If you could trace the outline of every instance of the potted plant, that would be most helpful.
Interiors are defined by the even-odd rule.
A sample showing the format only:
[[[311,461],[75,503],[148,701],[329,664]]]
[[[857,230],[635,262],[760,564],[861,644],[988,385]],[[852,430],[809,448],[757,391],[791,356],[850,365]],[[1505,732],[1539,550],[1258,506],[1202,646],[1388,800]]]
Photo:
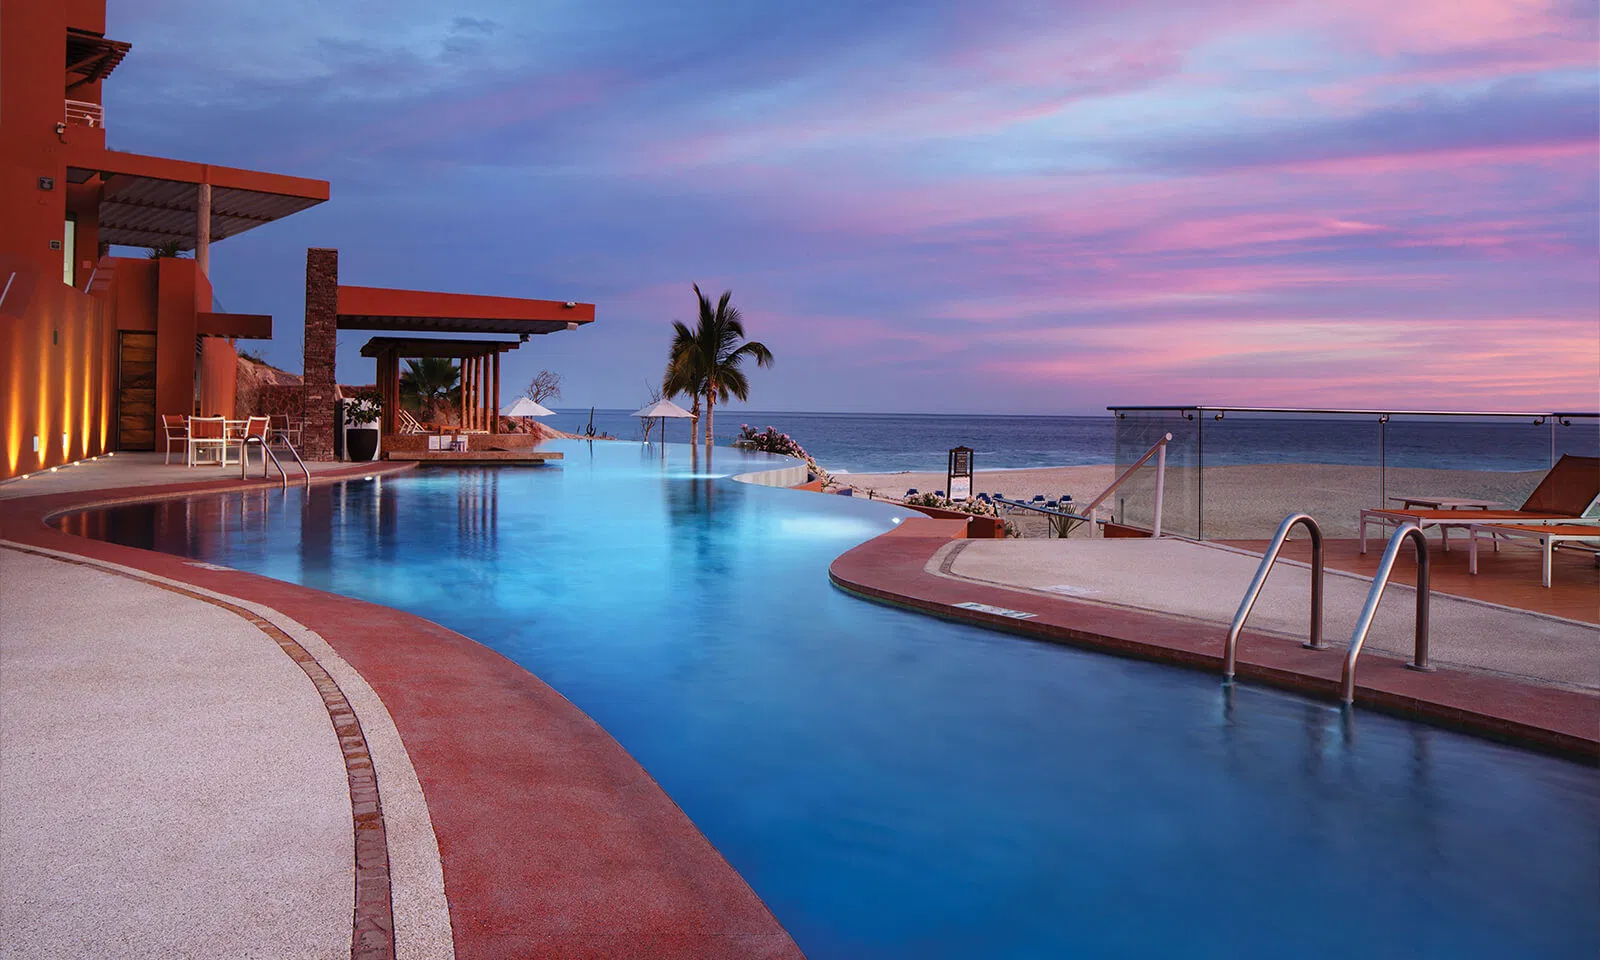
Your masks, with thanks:
[[[376,398],[369,396],[359,396],[346,402],[344,407],[346,424],[345,446],[348,457],[353,461],[368,461],[374,459],[378,450],[379,432],[377,425],[381,415],[381,405]]]

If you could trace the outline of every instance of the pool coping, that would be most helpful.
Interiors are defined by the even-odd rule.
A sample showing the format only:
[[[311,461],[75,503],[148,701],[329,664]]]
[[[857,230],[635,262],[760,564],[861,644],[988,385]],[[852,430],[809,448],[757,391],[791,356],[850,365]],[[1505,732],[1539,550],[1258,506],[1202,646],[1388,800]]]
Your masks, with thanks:
[[[911,520],[842,554],[831,563],[828,576],[836,587],[861,598],[953,621],[986,627],[1030,638],[1195,669],[1221,676],[1223,634],[1172,616],[1095,604],[997,585],[937,576],[925,568],[953,538],[952,531],[929,521]],[[1403,660],[1367,651],[1356,673],[1355,704],[1552,754],[1600,767],[1600,696],[1517,681],[1501,676],[1447,667],[1425,674],[1405,668]],[[1308,650],[1273,635],[1247,631],[1239,637],[1237,678],[1337,702],[1342,656]],[[960,607],[960,603],[983,604],[989,610]]]
[[[100,487],[0,500],[0,539],[90,562],[112,564],[274,610],[317,633],[374,691],[399,733],[420,782],[438,845],[456,957],[473,958],[635,955],[658,957],[798,958],[804,956],[766,904],[642,766],[590,717],[526,669],[467,636],[403,611],[225,567],[193,565],[191,559],[67,534],[49,525],[51,519],[84,509],[277,487],[280,481],[220,479],[137,487]],[[417,464],[376,461],[314,473],[308,486],[411,471]],[[393,928],[383,944],[364,938],[362,957],[394,956]],[[352,936],[374,926],[357,899]],[[358,866],[374,880],[371,852]]]

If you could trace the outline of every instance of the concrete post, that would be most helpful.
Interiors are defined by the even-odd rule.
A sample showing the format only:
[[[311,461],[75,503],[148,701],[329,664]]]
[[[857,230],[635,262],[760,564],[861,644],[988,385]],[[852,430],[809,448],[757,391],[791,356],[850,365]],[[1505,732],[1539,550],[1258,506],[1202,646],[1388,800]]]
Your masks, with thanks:
[[[334,406],[336,390],[336,362],[338,263],[338,250],[312,247],[307,253],[305,326],[303,366],[304,376],[304,408],[303,457],[308,460],[330,461],[334,459]]]
[[[195,258],[199,271],[209,278],[209,251],[212,198],[212,186],[208,183],[202,183],[197,185],[197,203]],[[208,310],[211,305],[206,304]]]

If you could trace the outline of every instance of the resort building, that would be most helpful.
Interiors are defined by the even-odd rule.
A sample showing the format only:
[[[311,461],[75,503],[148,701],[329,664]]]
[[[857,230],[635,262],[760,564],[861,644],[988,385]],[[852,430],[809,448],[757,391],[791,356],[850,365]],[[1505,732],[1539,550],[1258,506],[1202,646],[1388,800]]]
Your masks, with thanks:
[[[337,328],[444,331],[527,335],[570,329],[594,319],[594,305],[338,286],[336,250],[308,252],[305,389],[290,411],[237,409],[237,339],[271,339],[272,317],[217,311],[209,272],[211,244],[329,200],[327,181],[108,149],[104,87],[133,45],[105,36],[105,0],[62,0],[56,3],[7,3],[0,11],[0,319],[0,481],[111,451],[153,450],[161,443],[161,415],[236,416],[268,412],[303,417],[311,458],[334,458],[334,333]],[[480,360],[479,353],[497,357],[500,347],[467,354],[462,387],[486,412],[477,426],[493,431],[497,362]],[[113,256],[113,247],[145,248],[144,255]],[[384,369],[399,363],[391,342]],[[394,432],[392,408],[385,431]]]
[[[271,317],[217,312],[209,275],[211,244],[328,200],[329,184],[322,181],[108,149],[103,89],[132,44],[105,36],[104,0],[62,0],[56,3],[9,3],[0,8],[0,329],[4,411],[0,416],[0,480],[114,450],[153,450],[158,439],[158,413],[234,415],[235,339],[271,337]],[[145,247],[164,256],[111,256],[113,246]]]

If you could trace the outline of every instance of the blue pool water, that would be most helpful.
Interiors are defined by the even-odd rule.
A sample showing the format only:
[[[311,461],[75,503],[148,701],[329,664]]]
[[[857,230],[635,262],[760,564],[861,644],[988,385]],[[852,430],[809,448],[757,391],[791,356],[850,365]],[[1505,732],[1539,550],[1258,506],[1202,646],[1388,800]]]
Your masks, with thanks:
[[[594,717],[647,768],[770,906],[811,958],[1285,957],[1576,957],[1600,956],[1600,774],[1593,769],[1369,712],[1355,712],[1245,685],[1227,695],[1214,676],[1022,640],[866,603],[829,586],[827,563],[901,516],[886,506],[720,480],[755,460],[721,449],[710,466],[673,447],[665,464],[636,444],[568,443],[560,468],[426,471],[390,479],[119,508],[66,526],[402,608],[458,629],[525,665]]]

